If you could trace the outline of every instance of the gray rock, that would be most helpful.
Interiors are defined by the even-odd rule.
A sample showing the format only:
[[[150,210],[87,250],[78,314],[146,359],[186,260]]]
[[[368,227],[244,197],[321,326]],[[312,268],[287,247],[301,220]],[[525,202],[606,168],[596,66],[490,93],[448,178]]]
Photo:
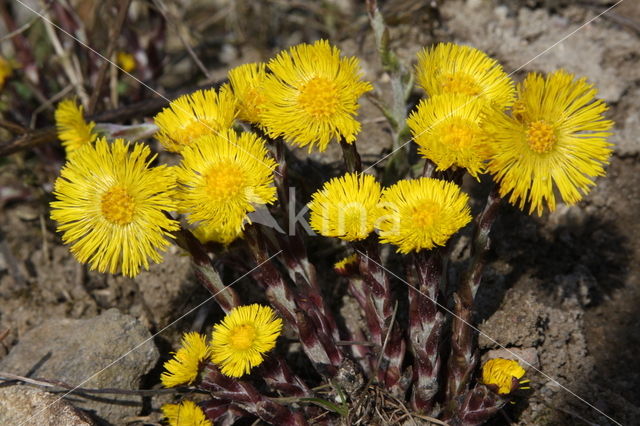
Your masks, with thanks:
[[[94,422],[68,402],[58,396],[38,389],[18,385],[4,388],[0,388],[0,424],[5,425],[42,426],[90,426],[95,424]]]
[[[159,355],[148,330],[135,318],[121,314],[117,309],[110,309],[97,317],[85,320],[55,319],[49,320],[25,334],[18,343],[0,363],[0,370],[26,376],[57,380],[73,386],[88,388],[96,388],[139,389],[141,377],[149,371],[157,362]],[[122,418],[137,415],[141,408],[141,397],[105,394],[90,400],[76,395],[69,395],[68,399],[72,397],[75,405],[103,419],[113,423],[120,423]]]

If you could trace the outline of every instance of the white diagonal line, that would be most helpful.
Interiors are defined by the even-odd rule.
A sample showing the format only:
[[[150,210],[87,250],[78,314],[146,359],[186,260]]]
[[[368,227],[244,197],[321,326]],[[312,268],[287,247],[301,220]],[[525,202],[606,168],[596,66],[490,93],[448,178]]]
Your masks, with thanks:
[[[253,268],[208,298],[166,326],[125,353],[97,372],[93,374],[49,404],[42,408],[18,425],[18,426],[22,426],[32,419],[37,416],[62,399],[72,393],[94,377],[106,370],[155,337],[174,325],[183,318],[214,298],[219,294],[259,268],[281,253],[282,249]]]
[[[432,298],[376,261],[367,256],[366,254],[359,250],[357,250],[360,255],[365,257],[411,288],[425,297],[449,314],[455,317],[472,329],[487,338],[493,343],[513,356],[533,370],[540,374],[556,385],[570,394],[617,425],[622,426],[622,424],[615,420],[593,405],[560,383],[555,379],[534,366],[519,355],[510,350],[488,335],[459,316],[442,304]]]
[[[609,7],[594,17],[590,19],[574,30],[538,54],[528,61],[523,64],[507,75],[507,77],[511,77],[527,65],[546,53],[575,34],[589,24],[619,5],[626,0],[620,0],[613,5]],[[399,150],[403,148],[418,137],[432,128],[444,120],[448,118],[479,96],[480,95],[475,95],[469,98],[469,100],[434,123],[426,128],[421,132],[408,140],[400,146],[396,148],[389,153],[385,155],[373,164],[363,171],[363,174]]]
[[[169,103],[172,101],[153,88],[119,66],[96,50],[53,22],[40,12],[35,10],[21,0],[15,0],[24,7],[40,17],[42,19],[95,54],[121,71],[126,75],[137,82],[144,87]],[[198,117],[194,117],[197,121],[205,126],[213,133],[225,139],[245,152],[250,156],[261,163],[267,168],[272,169],[266,163],[235,143],[226,138],[222,133],[214,129]],[[176,108],[183,112],[191,114],[189,110],[180,106],[175,105],[171,108]],[[273,172],[282,176],[281,173],[274,169]]]

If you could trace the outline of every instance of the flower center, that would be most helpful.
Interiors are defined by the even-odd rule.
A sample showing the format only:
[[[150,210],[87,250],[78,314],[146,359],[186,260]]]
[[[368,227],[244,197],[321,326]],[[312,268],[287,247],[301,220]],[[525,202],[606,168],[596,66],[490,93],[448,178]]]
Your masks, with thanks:
[[[239,350],[246,350],[252,346],[256,335],[255,329],[252,325],[248,324],[243,324],[233,329],[233,332],[230,337],[230,343],[233,348]]]
[[[413,225],[418,228],[427,228],[431,227],[435,220],[439,217],[441,210],[441,206],[437,203],[430,200],[423,200],[415,207],[411,217]]]
[[[298,99],[298,105],[313,117],[319,119],[328,117],[332,115],[337,111],[338,105],[338,91],[335,85],[332,81],[322,78],[317,77],[310,80],[301,87]]]
[[[232,198],[243,196],[246,184],[244,174],[236,164],[217,164],[208,171],[205,176],[205,180],[206,190],[212,202],[219,202],[228,200]]]
[[[457,151],[461,151],[470,147],[473,143],[475,135],[474,130],[470,126],[461,124],[451,124],[445,128],[444,133],[443,141],[445,145],[452,150]]]
[[[445,92],[462,94],[471,96],[475,96],[481,93],[481,90],[474,78],[464,73],[459,72],[457,73],[445,74],[441,77],[443,78],[442,86]]]
[[[110,189],[102,196],[101,205],[101,209],[104,216],[109,222],[119,225],[125,225],[133,221],[133,219],[135,212],[135,199],[128,193],[126,189],[120,186],[115,186]]]
[[[241,103],[244,110],[244,114],[246,119],[252,122],[258,122],[262,108],[262,107],[265,102],[265,97],[257,88],[251,88],[247,90],[244,98]]]
[[[552,150],[557,139],[553,127],[542,120],[538,120],[529,124],[527,131],[527,142],[530,148],[535,152],[541,154],[547,153]]]
[[[360,236],[368,234],[366,231],[367,227],[367,211],[365,206],[359,203],[350,203],[342,212],[344,221],[343,225],[344,229],[339,230],[342,235]]]
[[[214,133],[219,130],[218,126],[215,121],[211,120],[199,119],[197,117],[193,117],[193,121],[188,122],[181,128],[176,130],[174,140],[178,143],[185,145],[189,145],[193,141],[202,136],[207,135],[213,132]]]

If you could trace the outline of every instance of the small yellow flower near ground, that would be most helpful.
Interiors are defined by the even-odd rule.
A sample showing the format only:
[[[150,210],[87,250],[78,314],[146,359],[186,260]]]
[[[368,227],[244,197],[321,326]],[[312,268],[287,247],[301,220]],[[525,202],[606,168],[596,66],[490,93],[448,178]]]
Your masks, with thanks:
[[[484,99],[460,94],[444,93],[421,101],[416,110],[409,117],[407,122],[415,142],[419,145],[419,154],[435,163],[438,170],[445,170],[453,166],[466,168],[470,175],[479,180],[479,174],[484,173],[484,164],[489,155],[486,134],[480,125],[485,115],[487,103]]]
[[[12,74],[13,72],[13,67],[10,61],[1,56],[0,57],[0,90],[3,88],[6,81]]]
[[[233,93],[237,99],[238,107],[238,118],[249,123],[260,124],[260,118],[266,98],[263,93],[263,86],[266,75],[266,65],[263,63],[248,63],[234,68],[228,72],[228,77]]]
[[[359,259],[357,253],[354,253],[342,259],[334,264],[334,269],[338,274],[343,275],[347,275],[357,272],[358,266],[358,261]]]
[[[60,102],[57,107],[54,114],[58,136],[66,150],[67,156],[74,152],[84,145],[94,142],[98,136],[96,132],[94,132],[95,122],[86,122],[83,116],[83,106],[77,105],[75,101],[71,99],[67,99]]]
[[[213,426],[213,424],[206,416],[201,408],[195,403],[189,400],[185,400],[177,404],[164,404],[161,408],[162,413],[167,420],[170,426]]]
[[[482,382],[486,385],[493,385],[497,387],[499,394],[508,394],[519,387],[520,384],[528,383],[528,380],[523,381],[519,380],[526,374],[525,370],[521,367],[517,361],[499,358],[495,358],[487,361],[482,367]]]
[[[134,55],[123,51],[119,51],[116,55],[116,60],[117,64],[121,67],[123,71],[129,73],[135,70],[137,64]]]
[[[422,178],[413,180],[403,180],[383,191],[381,202],[383,211],[382,216],[377,226],[381,243],[390,243],[397,246],[397,251],[404,254],[425,249],[431,249],[437,246],[444,246],[452,235],[471,221],[470,210],[468,204],[468,196],[462,192],[459,186],[453,183],[441,180],[428,178]]]
[[[607,140],[614,122],[603,118],[608,105],[594,97],[598,91],[584,79],[575,79],[573,75],[561,70],[545,76],[534,73],[529,74],[518,87],[518,98],[511,115],[495,114],[493,119],[485,121],[484,126],[491,140],[493,153],[488,164],[488,169],[498,183],[501,197],[508,196],[508,201],[523,210],[529,204],[529,213],[537,212],[540,216],[546,204],[552,212],[556,206],[555,190],[566,204],[574,204],[582,199],[594,184],[594,178],[605,174],[604,165],[608,164],[613,147]]]
[[[63,233],[62,238],[63,242],[70,245],[70,251],[78,261],[89,264],[91,268],[103,272],[116,273],[120,271],[125,275],[132,277],[137,275],[142,267],[148,269],[150,260],[160,263],[162,259],[161,250],[165,250],[170,243],[167,239],[179,227],[178,222],[167,217],[164,213],[176,210],[174,198],[176,181],[168,166],[148,167],[153,158],[148,147],[142,144],[134,144],[131,152],[129,143],[119,139],[111,143],[101,137],[93,144],[86,145],[78,149],[61,170],[60,177],[55,181],[53,194],[57,200],[51,203],[51,218],[58,223],[58,231]]]
[[[155,116],[155,124],[160,128],[156,136],[167,151],[181,152],[184,147],[189,145],[202,136],[212,134],[220,134],[226,132],[232,125],[237,113],[236,99],[228,85],[223,85],[217,93],[215,89],[201,90],[180,97],[171,102],[169,106]]]
[[[321,235],[329,237],[336,237],[348,241],[364,240],[374,229],[374,224],[380,215],[379,203],[382,190],[380,185],[372,175],[348,173],[341,177],[334,178],[324,184],[322,189],[313,194],[312,200],[308,205],[311,212],[310,217],[310,226]]]
[[[276,339],[280,335],[282,327],[282,320],[276,316],[272,308],[254,304],[235,308],[228,313],[221,323],[214,325],[211,342],[213,363],[219,366],[223,374],[232,377],[239,377],[249,373],[252,368],[261,364],[264,360],[263,354],[269,351],[275,347]]]
[[[176,172],[181,187],[178,195],[180,211],[187,214],[188,223],[216,228],[216,232],[233,234],[237,235],[250,220],[246,213],[255,211],[255,206],[269,204],[276,200],[276,189],[273,184],[273,175],[276,165],[275,161],[269,156],[263,140],[252,133],[244,132],[238,135],[232,128],[217,135],[208,135],[201,138],[195,143],[182,151],[183,159]]]
[[[164,387],[175,387],[175,386],[192,384],[197,378],[203,363],[211,357],[211,348],[206,342],[206,337],[196,332],[190,332],[184,334],[181,342],[181,346],[171,359],[163,364],[165,371],[161,375],[161,381]]]
[[[279,54],[267,64],[272,73],[267,75],[264,85],[264,94],[268,100],[263,107],[261,121],[272,137],[282,136],[295,145],[302,147],[308,146],[310,152],[315,147],[324,152],[331,140],[343,138],[347,143],[353,143],[361,127],[355,116],[358,110],[358,100],[361,95],[373,89],[371,84],[362,80],[358,57],[340,57],[340,50],[323,39],[311,44],[299,44]]]
[[[429,96],[433,96],[443,93],[454,93],[484,98],[499,109],[504,109],[513,103],[514,86],[512,81],[503,70],[502,66],[483,52],[470,46],[457,45],[452,43],[440,43],[429,48],[422,49],[418,54],[418,61],[415,69],[417,84],[424,89]]]

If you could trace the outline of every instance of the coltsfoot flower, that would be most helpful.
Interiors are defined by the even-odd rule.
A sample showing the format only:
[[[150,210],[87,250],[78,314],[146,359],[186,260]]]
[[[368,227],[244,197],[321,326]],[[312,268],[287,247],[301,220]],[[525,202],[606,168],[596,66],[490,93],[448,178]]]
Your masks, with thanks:
[[[10,77],[13,72],[13,67],[10,61],[1,56],[0,57],[0,90],[4,87],[5,81]]]
[[[119,51],[116,55],[116,60],[117,64],[121,67],[124,72],[131,73],[136,69],[137,63],[134,55],[124,51]]]
[[[208,420],[203,411],[197,404],[189,400],[185,400],[177,404],[164,404],[161,408],[162,413],[167,420],[170,426],[213,426],[212,422]]]
[[[200,90],[180,97],[171,102],[168,107],[156,115],[155,122],[159,129],[156,137],[168,151],[181,152],[184,147],[189,145],[202,136],[212,134],[216,135],[226,132],[232,125],[237,113],[236,100],[228,85],[223,85],[217,93],[215,89]]]
[[[195,227],[193,231],[194,236],[202,243],[217,243],[227,246],[243,235],[242,231],[235,229],[229,229],[229,227],[219,227],[214,224],[201,224]]]
[[[312,200],[309,204],[310,214],[310,226],[321,235],[329,237],[336,237],[348,241],[352,241],[365,239],[373,231],[375,222],[380,216],[379,204],[381,193],[381,186],[372,175],[348,173],[343,176],[332,179],[324,185],[322,189],[313,194]]]
[[[214,326],[211,341],[213,363],[219,366],[222,373],[231,377],[239,377],[249,373],[252,368],[261,364],[264,360],[264,354],[275,347],[276,339],[280,335],[282,327],[282,320],[276,317],[274,310],[269,307],[254,304],[235,308],[226,315],[222,322]]]
[[[383,191],[381,203],[383,209],[382,216],[377,226],[381,243],[390,243],[397,246],[397,251],[404,254],[425,249],[431,249],[437,246],[444,246],[453,234],[470,222],[471,218],[467,195],[460,190],[459,186],[453,183],[441,180],[428,178],[421,178],[413,180],[403,180]]]
[[[67,99],[60,102],[56,108],[54,115],[57,130],[57,134],[68,155],[74,152],[84,145],[94,142],[98,136],[94,130],[95,122],[86,122],[83,115],[83,107],[71,99]]]
[[[517,361],[500,358],[495,358],[487,361],[482,367],[482,382],[486,385],[496,387],[499,394],[508,394],[518,388],[526,389],[529,387],[522,387],[521,384],[529,383],[529,380],[519,380],[525,375],[526,371],[521,367]]]
[[[262,115],[262,122],[272,137],[282,136],[293,144],[302,147],[308,146],[310,152],[314,146],[320,151],[324,151],[331,140],[342,138],[349,143],[353,143],[361,127],[355,117],[357,113],[359,96],[372,89],[371,84],[362,80],[358,57],[340,58],[340,51],[325,40],[320,40],[312,44],[301,44],[281,53],[269,62],[268,66],[272,73],[265,80],[264,91],[267,101],[264,105]]]
[[[95,144],[86,145],[78,149],[61,170],[60,177],[55,181],[53,193],[56,199],[51,205],[51,218],[58,223],[58,231],[62,233],[63,242],[70,245],[71,252],[78,261],[89,264],[91,269],[113,273],[120,271],[127,276],[136,276],[142,267],[148,269],[150,260],[159,263],[162,259],[161,251],[169,245],[168,236],[179,227],[178,222],[167,217],[165,213],[176,210],[175,199],[175,177],[167,166],[148,167],[153,158],[148,147],[142,144],[134,144],[131,152],[129,143],[119,139],[111,143],[100,137]]]
[[[165,370],[161,375],[161,381],[164,387],[173,387],[181,385],[192,384],[196,379],[204,362],[210,358],[212,353],[211,348],[206,342],[206,337],[196,332],[191,332],[183,334],[181,346],[171,359],[163,364]]]
[[[357,253],[354,253],[345,257],[339,261],[334,264],[334,270],[340,275],[347,276],[356,273],[358,269],[358,264],[359,258]]]
[[[189,223],[210,227],[223,234],[239,234],[245,223],[251,222],[246,213],[255,211],[255,206],[269,204],[276,200],[276,189],[273,184],[273,175],[276,165],[275,161],[269,156],[263,140],[252,133],[245,132],[238,135],[232,128],[217,135],[208,135],[201,138],[195,143],[182,151],[183,159],[176,172],[181,188],[178,195],[180,212],[188,214],[187,219]]]
[[[608,164],[613,147],[607,140],[614,122],[604,119],[603,113],[607,110],[607,104],[595,98],[597,90],[584,79],[575,79],[573,75],[561,70],[545,76],[535,73],[529,74],[518,88],[518,98],[511,115],[496,114],[492,120],[487,120],[484,125],[492,142],[493,153],[488,164],[488,169],[498,183],[501,197],[508,196],[509,202],[523,210],[529,204],[529,213],[542,214],[545,204],[552,212],[556,206],[555,190],[566,204],[574,204],[582,199],[594,184],[594,178],[605,174],[604,165]]]
[[[228,76],[231,87],[237,101],[239,119],[254,124],[260,124],[260,118],[266,98],[263,93],[264,80],[266,79],[266,65],[263,63],[248,63],[234,68],[228,72]]]
[[[470,174],[479,180],[479,174],[484,172],[484,164],[489,154],[487,137],[480,125],[485,115],[487,103],[483,98],[451,93],[443,93],[421,101],[416,110],[408,118],[407,123],[411,130],[414,140],[419,146],[419,153],[435,163],[438,170],[446,170],[452,166],[465,167]]]
[[[503,70],[501,65],[481,51],[469,46],[458,45],[451,43],[440,43],[432,47],[422,49],[418,54],[418,59],[415,71],[417,84],[424,89],[429,96],[445,93],[454,93],[483,98],[500,109],[504,109],[513,103],[514,86],[512,81]]]

